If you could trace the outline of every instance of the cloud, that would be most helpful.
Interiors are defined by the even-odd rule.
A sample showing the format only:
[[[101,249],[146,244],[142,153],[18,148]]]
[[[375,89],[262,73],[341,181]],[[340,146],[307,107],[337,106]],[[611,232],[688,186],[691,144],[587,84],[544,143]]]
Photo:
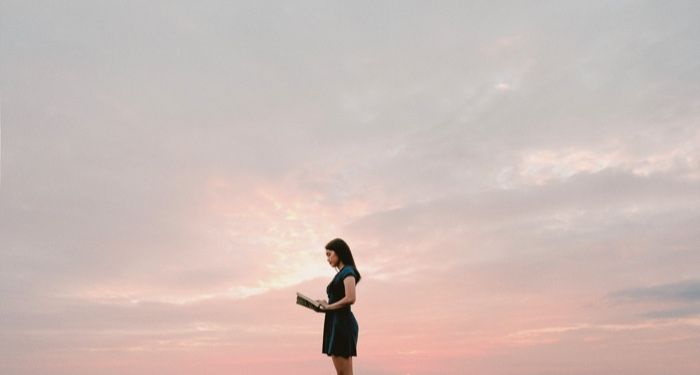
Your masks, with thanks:
[[[289,5],[254,3],[150,3],[137,9],[126,3],[2,4],[0,86],[3,95],[2,186],[0,193],[0,323],[6,343],[0,370],[10,373],[122,373],[125,362],[133,373],[187,374],[207,369],[211,373],[280,373],[292,367],[310,375],[323,372],[310,354],[318,350],[318,316],[308,316],[288,299],[297,290],[321,297],[332,271],[324,261],[322,245],[338,236],[349,241],[364,277],[357,294],[364,372],[381,374],[542,373],[694,373],[696,294],[700,213],[698,105],[697,5],[691,2],[663,5],[618,1],[592,4],[561,2],[539,5],[454,2],[437,7],[424,3],[310,3]]]
[[[610,298],[621,301],[656,300],[661,301],[675,301],[700,302],[700,280],[686,280],[678,282],[651,286],[626,289],[614,292],[610,294]]]
[[[674,319],[697,316],[700,316],[700,305],[692,305],[684,306],[679,308],[658,310],[653,311],[649,311],[643,314],[643,316],[653,319]]]
[[[605,298],[618,306],[633,306],[642,311],[636,315],[647,318],[673,320],[700,316],[700,280],[692,278],[668,283],[643,286],[618,290],[608,293]]]
[[[643,322],[630,324],[595,324],[585,323],[567,326],[556,326],[525,330],[512,333],[506,336],[507,340],[511,341],[513,345],[543,345],[560,342],[572,336],[586,340],[608,340],[612,339],[614,334],[621,332],[652,332],[667,328],[684,328],[690,331],[696,331],[700,325],[700,320],[689,318],[688,319],[666,320],[648,320]]]

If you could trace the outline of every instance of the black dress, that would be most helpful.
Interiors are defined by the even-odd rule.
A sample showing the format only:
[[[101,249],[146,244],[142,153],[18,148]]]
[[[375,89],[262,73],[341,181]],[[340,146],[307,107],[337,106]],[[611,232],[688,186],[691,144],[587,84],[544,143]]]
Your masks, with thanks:
[[[329,356],[333,355],[346,357],[357,356],[357,346],[359,327],[349,304],[339,309],[326,311],[325,315],[323,337],[323,343],[322,352]],[[353,277],[357,280],[356,274],[352,266],[344,266],[335,276],[331,282],[327,287],[328,303],[331,304],[345,297],[345,287],[343,281],[346,277]]]

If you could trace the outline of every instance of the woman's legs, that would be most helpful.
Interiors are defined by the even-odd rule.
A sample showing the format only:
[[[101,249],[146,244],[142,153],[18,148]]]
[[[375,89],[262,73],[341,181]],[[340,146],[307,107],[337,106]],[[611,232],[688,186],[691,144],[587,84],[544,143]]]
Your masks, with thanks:
[[[337,375],[353,375],[352,362],[352,356],[348,357],[332,356],[332,360],[336,370]]]

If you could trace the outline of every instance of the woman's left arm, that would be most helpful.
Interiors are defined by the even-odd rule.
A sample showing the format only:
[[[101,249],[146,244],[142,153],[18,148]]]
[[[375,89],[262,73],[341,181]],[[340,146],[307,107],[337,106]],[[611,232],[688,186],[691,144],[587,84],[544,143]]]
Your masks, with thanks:
[[[345,289],[345,296],[332,304],[323,304],[325,310],[332,310],[339,309],[347,305],[351,305],[355,303],[356,297],[356,282],[355,277],[349,276],[351,277],[346,277],[343,281]]]

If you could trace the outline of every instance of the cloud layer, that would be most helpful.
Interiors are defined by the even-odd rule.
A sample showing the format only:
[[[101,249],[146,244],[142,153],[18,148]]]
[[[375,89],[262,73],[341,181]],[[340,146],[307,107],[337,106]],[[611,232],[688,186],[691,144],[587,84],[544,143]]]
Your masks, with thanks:
[[[332,276],[322,246],[336,236],[348,240],[363,276],[354,310],[361,328],[355,372],[372,375],[409,374],[697,374],[700,331],[699,279],[700,171],[700,62],[696,2],[519,3],[449,2],[436,6],[418,2],[297,3],[293,4],[74,2],[67,4],[0,1],[1,175],[0,208],[0,372],[15,374],[104,374],[279,373],[292,368],[294,373],[322,374],[333,370],[330,361],[320,353],[322,318],[293,305],[295,290],[321,298]]]

